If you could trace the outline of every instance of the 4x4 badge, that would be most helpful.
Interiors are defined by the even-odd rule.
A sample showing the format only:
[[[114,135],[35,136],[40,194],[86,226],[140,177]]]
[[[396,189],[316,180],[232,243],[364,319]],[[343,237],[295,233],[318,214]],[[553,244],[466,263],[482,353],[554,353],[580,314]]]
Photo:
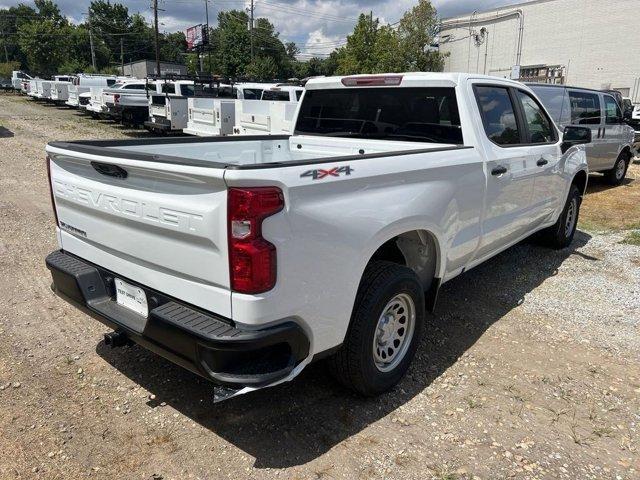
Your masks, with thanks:
[[[342,167],[335,167],[328,169],[319,169],[309,170],[305,172],[300,175],[301,178],[310,177],[314,180],[318,180],[330,177],[338,177],[343,174],[346,175],[350,175],[354,170],[349,166],[344,166]]]

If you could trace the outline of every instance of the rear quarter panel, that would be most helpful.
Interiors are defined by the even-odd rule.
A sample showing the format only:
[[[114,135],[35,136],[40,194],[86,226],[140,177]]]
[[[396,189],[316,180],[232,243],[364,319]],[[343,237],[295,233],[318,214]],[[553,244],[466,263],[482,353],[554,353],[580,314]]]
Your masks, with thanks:
[[[303,325],[312,339],[312,353],[318,353],[341,343],[347,331],[357,289],[365,267],[373,254],[383,243],[401,233],[414,230],[427,230],[436,238],[440,257],[436,268],[437,276],[442,278],[446,272],[462,266],[470,259],[478,243],[485,178],[482,160],[475,149],[467,148],[440,152],[386,156],[377,158],[253,170],[226,170],[225,179],[228,186],[278,186],[284,191],[285,210],[264,221],[263,235],[277,247],[278,263],[278,280],[274,289],[262,295],[232,294],[232,315],[236,322],[249,325],[262,325],[289,317]],[[306,173],[315,169],[328,169],[349,166],[351,173],[314,180]]]

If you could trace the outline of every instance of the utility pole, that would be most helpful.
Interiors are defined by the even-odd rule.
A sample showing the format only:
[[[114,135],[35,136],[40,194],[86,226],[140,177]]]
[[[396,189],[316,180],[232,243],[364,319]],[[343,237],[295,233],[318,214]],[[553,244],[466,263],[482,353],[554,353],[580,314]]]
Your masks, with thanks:
[[[253,62],[254,58],[254,0],[251,0],[250,9],[250,42],[251,62]]]
[[[158,0],[153,0],[154,18],[155,42],[156,67],[156,74],[160,77],[160,60],[159,41],[158,18]]]
[[[209,19],[208,4],[208,0],[205,0],[206,18],[206,46],[208,53],[209,75],[213,74],[212,73],[211,60],[211,55],[210,34]]]
[[[121,55],[121,72],[123,76],[124,74],[124,47],[123,49],[124,42],[124,38],[122,35],[120,39]]]
[[[89,28],[90,46],[92,62],[92,66],[93,68],[95,73],[97,73],[97,69],[95,53],[94,46],[91,21],[91,18],[90,14],[88,18]]]

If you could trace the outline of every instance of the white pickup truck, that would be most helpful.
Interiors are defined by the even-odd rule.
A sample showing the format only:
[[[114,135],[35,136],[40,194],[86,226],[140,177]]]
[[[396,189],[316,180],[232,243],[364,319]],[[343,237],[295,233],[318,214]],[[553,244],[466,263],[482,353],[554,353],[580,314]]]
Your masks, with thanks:
[[[232,134],[239,135],[282,134],[291,134],[298,103],[304,91],[304,87],[283,85],[263,90],[260,100],[240,100],[236,101],[235,122]]]
[[[191,135],[202,136],[220,135],[224,136],[232,134],[235,123],[236,104],[239,100],[231,99],[204,97],[192,97],[188,99],[188,111],[187,126],[183,129],[183,133]]]
[[[69,97],[69,88],[72,84],[73,77],[68,77],[64,80],[59,80],[52,82],[51,87],[51,91],[50,100],[56,103],[61,104],[66,103]]]
[[[194,80],[179,80],[175,81],[158,81],[158,92],[150,94],[146,104],[148,111],[147,118],[143,125],[148,131],[165,133],[172,132],[180,132],[187,127],[188,119],[188,99],[194,96],[195,90]]]
[[[566,248],[572,241],[588,176],[583,144],[590,142],[591,130],[573,125],[560,132],[531,90],[519,82],[466,74],[410,73],[311,79],[299,108],[293,136],[174,138],[134,140],[54,142],[47,145],[47,163],[60,248],[46,258],[56,292],[115,330],[105,335],[105,343],[116,347],[133,341],[218,384],[216,401],[292,379],[311,362],[326,356],[338,380],[363,395],[376,395],[393,387],[403,377],[413,357],[441,285],[536,232],[553,248]]]
[[[11,78],[11,84],[15,90],[22,90],[22,86],[25,81],[32,79],[32,77],[24,72],[17,70],[13,70]]]
[[[127,126],[137,126],[141,124],[148,118],[149,112],[148,98],[150,94],[157,92],[158,86],[155,82],[149,82],[145,80],[132,80],[127,81],[122,84],[117,84],[112,88],[104,90],[102,96],[103,109],[106,116],[120,122]]]

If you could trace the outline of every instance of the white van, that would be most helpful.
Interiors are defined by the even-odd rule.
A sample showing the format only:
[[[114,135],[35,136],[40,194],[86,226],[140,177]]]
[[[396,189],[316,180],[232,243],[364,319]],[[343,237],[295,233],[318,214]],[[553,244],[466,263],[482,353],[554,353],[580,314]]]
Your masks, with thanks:
[[[81,93],[89,92],[91,87],[111,87],[116,83],[117,79],[115,76],[91,75],[83,74],[79,74],[73,78],[68,93],[68,98],[65,104],[74,108],[79,108],[79,97]]]

